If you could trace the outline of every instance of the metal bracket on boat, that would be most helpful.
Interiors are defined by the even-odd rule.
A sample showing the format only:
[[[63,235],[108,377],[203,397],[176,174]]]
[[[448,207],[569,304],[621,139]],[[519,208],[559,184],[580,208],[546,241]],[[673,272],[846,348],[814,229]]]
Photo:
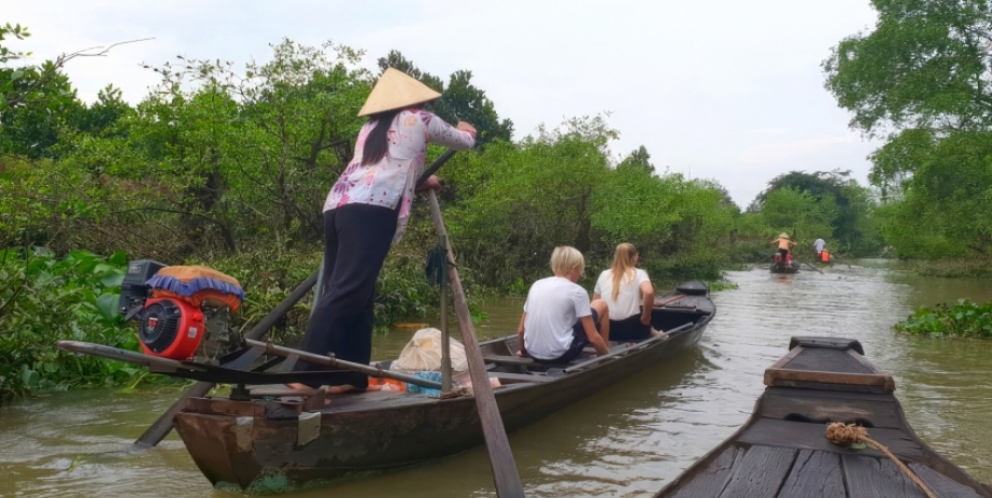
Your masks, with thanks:
[[[299,414],[298,419],[298,431],[297,446],[304,446],[319,437],[321,425],[321,414],[318,412],[312,412],[306,411]]]

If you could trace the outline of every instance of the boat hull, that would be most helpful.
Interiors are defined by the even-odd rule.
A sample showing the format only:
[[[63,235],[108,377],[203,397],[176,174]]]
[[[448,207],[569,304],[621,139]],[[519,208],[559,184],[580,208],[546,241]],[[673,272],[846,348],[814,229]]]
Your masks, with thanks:
[[[363,393],[362,401],[349,408],[346,396],[336,398],[332,404],[337,411],[323,410],[316,419],[305,421],[272,400],[233,401],[228,399],[191,399],[175,420],[175,426],[197,466],[216,487],[253,494],[263,494],[319,485],[328,481],[407,466],[429,459],[452,455],[485,443],[474,399],[470,397],[441,399],[384,393]],[[657,367],[695,346],[715,312],[699,316],[693,326],[664,340],[653,340],[619,357],[539,383],[527,382],[506,385],[493,391],[507,431],[512,432],[537,421],[567,406],[647,369]],[[497,347],[503,339],[482,343],[483,349]]]

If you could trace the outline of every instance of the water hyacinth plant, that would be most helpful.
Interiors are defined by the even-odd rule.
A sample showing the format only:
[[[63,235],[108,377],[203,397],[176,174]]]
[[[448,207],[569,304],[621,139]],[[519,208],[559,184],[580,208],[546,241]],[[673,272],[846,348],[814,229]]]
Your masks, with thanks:
[[[953,307],[941,302],[932,308],[924,306],[920,308],[905,320],[894,325],[896,330],[922,335],[943,336],[992,337],[992,301],[981,305],[966,299],[961,299]]]

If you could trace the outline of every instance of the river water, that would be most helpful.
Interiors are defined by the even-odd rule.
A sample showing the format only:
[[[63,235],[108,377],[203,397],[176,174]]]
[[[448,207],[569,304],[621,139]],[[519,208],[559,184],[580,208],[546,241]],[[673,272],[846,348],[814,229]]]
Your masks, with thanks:
[[[529,497],[645,496],[652,494],[744,423],[762,389],[762,371],[785,353],[792,335],[850,336],[861,341],[871,362],[896,378],[897,392],[911,424],[923,440],[982,482],[992,483],[991,382],[992,342],[966,339],[940,340],[911,337],[890,330],[892,324],[908,315],[916,306],[967,298],[982,302],[992,299],[992,281],[922,278],[891,268],[883,261],[863,261],[852,267],[839,264],[821,274],[809,269],[795,275],[771,275],[764,267],[727,274],[740,288],[712,294],[719,311],[698,347],[674,361],[646,371],[607,392],[599,393],[510,436],[510,442]],[[213,489],[197,469],[174,434],[154,450],[129,454],[127,447],[178,395],[173,391],[121,395],[108,390],[90,390],[20,402],[0,410],[0,496],[201,497],[218,498],[240,496]],[[494,496],[487,456],[483,447],[401,471],[280,496],[305,497],[377,497],[381,496],[440,497]],[[480,335],[488,337],[514,331],[519,318],[520,300],[500,300],[486,305],[491,318],[480,327]],[[376,338],[376,358],[396,355],[411,334],[398,331]]]

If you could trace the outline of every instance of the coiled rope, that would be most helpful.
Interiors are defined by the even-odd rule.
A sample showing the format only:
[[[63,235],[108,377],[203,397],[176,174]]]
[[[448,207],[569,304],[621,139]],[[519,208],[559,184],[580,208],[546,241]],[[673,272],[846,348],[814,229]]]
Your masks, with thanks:
[[[928,498],[937,498],[933,491],[922,481],[917,474],[910,469],[902,462],[884,445],[870,438],[866,428],[852,424],[846,424],[838,422],[828,424],[825,436],[831,443],[842,446],[847,446],[858,443],[866,443],[882,452],[899,468],[902,473],[919,487]]]

